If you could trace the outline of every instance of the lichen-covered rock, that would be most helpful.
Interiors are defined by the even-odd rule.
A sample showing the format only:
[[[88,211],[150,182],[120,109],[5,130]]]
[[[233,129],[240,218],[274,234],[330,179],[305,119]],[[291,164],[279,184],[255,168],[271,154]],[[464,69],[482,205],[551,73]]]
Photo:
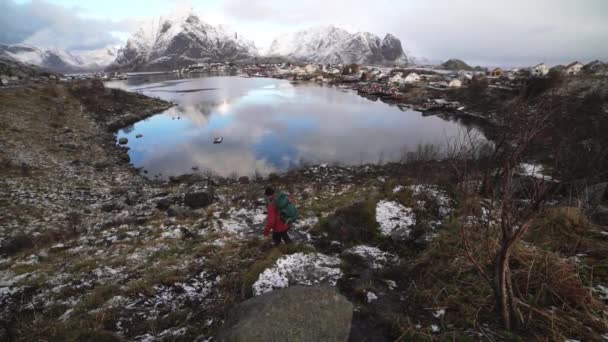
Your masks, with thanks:
[[[387,201],[380,201],[376,207],[376,219],[379,225],[382,235],[389,236],[397,240],[404,240],[409,238],[411,230],[416,223],[415,215],[412,209],[405,207],[397,202]]]
[[[346,298],[339,294],[331,287],[315,286],[309,287],[296,286],[268,293],[248,300],[235,307],[217,336],[217,341],[228,342],[242,342],[293,341],[311,342],[322,341],[347,341],[350,334],[353,311],[353,306]]]
[[[209,189],[205,191],[201,191],[186,193],[184,199],[184,203],[188,206],[193,209],[203,208],[213,203],[214,194],[212,190]]]

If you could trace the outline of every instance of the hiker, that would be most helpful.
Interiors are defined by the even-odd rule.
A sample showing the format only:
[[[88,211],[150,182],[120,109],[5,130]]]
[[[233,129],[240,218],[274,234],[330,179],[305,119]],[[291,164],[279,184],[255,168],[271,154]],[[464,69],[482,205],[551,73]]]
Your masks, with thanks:
[[[265,194],[268,200],[267,217],[267,221],[263,236],[268,236],[272,231],[272,238],[276,247],[283,241],[286,244],[290,244],[291,240],[288,234],[288,230],[297,217],[297,213],[292,201],[285,194],[281,193],[277,196],[275,196],[274,188],[268,187],[265,190]]]

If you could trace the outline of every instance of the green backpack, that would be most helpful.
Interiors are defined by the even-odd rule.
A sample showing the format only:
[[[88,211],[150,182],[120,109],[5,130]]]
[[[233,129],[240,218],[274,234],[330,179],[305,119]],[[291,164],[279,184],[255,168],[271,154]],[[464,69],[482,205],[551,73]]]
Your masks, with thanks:
[[[284,193],[280,193],[275,200],[275,204],[280,214],[282,220],[287,224],[292,224],[298,219],[298,215],[296,207],[291,203],[288,196]]]

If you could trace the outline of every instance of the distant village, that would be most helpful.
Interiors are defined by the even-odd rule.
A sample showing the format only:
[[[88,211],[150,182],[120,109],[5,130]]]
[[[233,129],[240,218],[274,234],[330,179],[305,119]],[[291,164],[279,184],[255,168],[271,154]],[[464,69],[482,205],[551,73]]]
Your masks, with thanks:
[[[429,90],[436,95],[449,90],[468,87],[475,83],[481,83],[486,87],[502,91],[517,92],[532,78],[567,77],[608,77],[608,64],[599,61],[595,61],[585,64],[576,61],[569,64],[549,67],[544,62],[531,67],[511,69],[472,67],[457,59],[451,59],[440,65],[435,65],[404,67],[383,67],[352,64],[325,65],[321,64],[251,64],[213,63],[197,64],[171,71],[181,77],[191,77],[195,74],[232,75],[243,77],[262,77],[284,79],[297,82],[302,81],[316,82],[320,84],[336,85],[341,88],[354,90],[363,96],[388,102],[411,104],[415,110],[423,111],[442,110],[463,110],[464,106],[457,102],[448,101],[439,95],[429,98],[422,96],[408,99],[406,95],[416,88]],[[106,80],[122,80],[141,73],[96,73],[75,75],[52,75],[42,78],[58,81],[66,81],[95,78]],[[0,85],[9,85],[18,81],[0,75]]]
[[[354,64],[344,65],[325,65],[309,64],[305,65],[277,64],[250,65],[234,67],[237,74],[243,77],[267,77],[285,79],[296,81],[311,81],[324,84],[333,84],[342,88],[355,89],[360,95],[372,98],[379,98],[387,102],[403,103],[405,94],[415,88],[423,88],[434,90],[433,93],[471,86],[475,82],[479,82],[490,88],[506,91],[518,92],[531,78],[568,77],[608,77],[608,65],[598,61],[585,64],[575,61],[566,66],[560,65],[550,68],[544,62],[528,68],[515,68],[507,70],[500,68],[489,69],[478,67],[473,68],[458,60],[450,60],[438,66],[391,67],[377,67]],[[420,100],[415,109],[425,111],[436,109],[464,109],[458,102],[449,102],[441,98]],[[229,70],[230,66],[218,64],[211,65],[198,65],[183,69],[175,72],[219,72]]]

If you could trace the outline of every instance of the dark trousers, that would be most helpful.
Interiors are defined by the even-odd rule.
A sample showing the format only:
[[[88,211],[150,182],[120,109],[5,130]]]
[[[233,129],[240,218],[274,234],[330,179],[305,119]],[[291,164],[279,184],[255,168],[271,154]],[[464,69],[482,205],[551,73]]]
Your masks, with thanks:
[[[285,232],[278,232],[280,233],[274,232],[273,231],[272,238],[275,245],[276,246],[280,244],[282,239],[285,243],[285,244],[289,244],[292,242],[288,234],[288,231],[283,231]]]

